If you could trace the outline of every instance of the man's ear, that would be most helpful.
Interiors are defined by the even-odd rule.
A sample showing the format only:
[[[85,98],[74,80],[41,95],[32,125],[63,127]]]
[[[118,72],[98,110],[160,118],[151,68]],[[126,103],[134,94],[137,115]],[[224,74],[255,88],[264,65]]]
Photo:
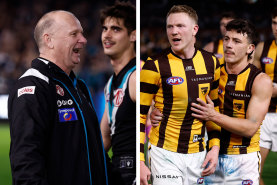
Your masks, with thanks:
[[[136,30],[135,30],[131,32],[130,36],[130,40],[131,42],[135,42],[136,40]]]
[[[247,54],[253,53],[255,49],[255,45],[254,44],[250,44],[248,47],[247,52]]]
[[[44,34],[43,37],[43,41],[48,48],[53,49],[54,48],[53,41],[50,35],[48,34]]]

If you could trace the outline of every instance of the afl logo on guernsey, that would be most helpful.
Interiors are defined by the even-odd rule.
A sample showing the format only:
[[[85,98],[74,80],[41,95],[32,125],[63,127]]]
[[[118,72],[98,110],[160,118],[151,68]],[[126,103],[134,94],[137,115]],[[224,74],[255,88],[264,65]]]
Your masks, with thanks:
[[[114,94],[114,104],[116,107],[120,106],[122,102],[124,97],[124,93],[122,89],[117,89]]]
[[[223,90],[219,88],[218,90],[218,94],[222,94],[223,92]]]
[[[262,57],[262,62],[265,64],[269,64],[273,63],[273,59],[268,57],[264,57],[263,59]]]
[[[253,183],[253,181],[249,179],[248,180],[244,180],[242,181],[242,185],[252,185]]]
[[[183,78],[176,76],[172,76],[174,77],[171,77],[166,80],[167,84],[172,85],[179,85],[183,83],[184,82]]]

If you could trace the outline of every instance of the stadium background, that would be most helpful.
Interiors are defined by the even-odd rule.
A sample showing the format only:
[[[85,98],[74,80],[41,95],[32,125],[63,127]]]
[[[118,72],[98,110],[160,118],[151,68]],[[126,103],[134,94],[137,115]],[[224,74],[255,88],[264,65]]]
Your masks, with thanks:
[[[81,65],[76,69],[76,73],[87,82],[91,90],[99,119],[101,119],[104,108],[104,104],[103,89],[105,84],[112,72],[108,57],[103,54],[100,37],[101,33],[101,27],[99,19],[99,9],[108,5],[112,5],[115,0],[97,0],[99,1],[80,0],[1,0],[0,4],[0,103],[0,185],[11,185],[10,165],[8,156],[10,140],[8,125],[6,120],[1,117],[7,113],[6,108],[6,95],[15,82],[30,65],[31,60],[38,56],[38,51],[33,38],[33,29],[37,21],[44,13],[52,10],[61,9],[68,10],[74,13],[80,21],[83,27],[85,36],[88,41]],[[197,12],[199,16],[199,24],[200,28],[197,37],[197,44],[200,48],[210,41],[220,36],[219,33],[219,17],[221,12],[228,10],[234,11],[239,17],[248,18],[257,26],[261,40],[272,37],[270,23],[270,12],[273,7],[277,5],[277,0],[216,0],[141,0],[140,4],[141,37],[140,41],[141,45],[141,59],[146,59],[146,57],[159,52],[168,46],[165,30],[165,19],[166,13],[173,4],[186,4],[192,6]],[[277,153],[270,153],[264,171],[264,177],[267,184],[270,185],[277,184]],[[134,4],[136,0],[131,0]]]

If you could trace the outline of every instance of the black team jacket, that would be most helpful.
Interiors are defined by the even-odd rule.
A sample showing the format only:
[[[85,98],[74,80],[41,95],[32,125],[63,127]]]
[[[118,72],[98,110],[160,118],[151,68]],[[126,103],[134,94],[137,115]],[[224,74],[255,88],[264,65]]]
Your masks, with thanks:
[[[90,93],[84,82],[76,78],[72,71],[69,76],[53,63],[43,58],[38,58],[32,61],[32,67],[24,73],[17,82],[9,95],[8,108],[11,138],[10,155],[13,185],[108,185],[107,175],[106,158],[99,124]]]

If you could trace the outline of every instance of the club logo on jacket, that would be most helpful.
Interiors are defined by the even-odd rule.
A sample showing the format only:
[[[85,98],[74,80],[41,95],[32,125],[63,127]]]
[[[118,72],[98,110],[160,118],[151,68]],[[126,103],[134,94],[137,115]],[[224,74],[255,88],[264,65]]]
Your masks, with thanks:
[[[166,80],[167,84],[172,85],[179,85],[183,83],[184,81],[184,79],[180,77],[176,76],[172,76],[174,77],[170,77]]]
[[[62,122],[73,121],[78,120],[76,112],[74,108],[65,108],[63,109],[58,109],[59,117],[59,121]]]
[[[114,93],[114,104],[117,108],[118,107],[120,106],[122,102],[124,97],[124,93],[122,89],[117,89]]]
[[[63,88],[62,88],[58,85],[56,85],[56,90],[57,94],[61,95],[59,96],[64,96],[64,92]]]

